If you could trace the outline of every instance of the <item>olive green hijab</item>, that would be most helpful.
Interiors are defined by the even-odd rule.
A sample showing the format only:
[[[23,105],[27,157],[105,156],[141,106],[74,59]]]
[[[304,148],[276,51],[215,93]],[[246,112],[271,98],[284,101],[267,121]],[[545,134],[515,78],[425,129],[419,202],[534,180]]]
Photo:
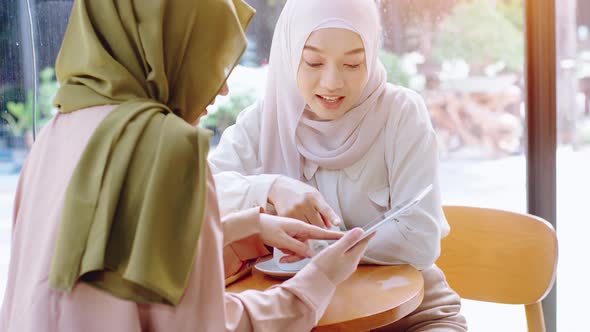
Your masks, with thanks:
[[[178,304],[184,292],[195,257],[206,201],[207,156],[209,136],[205,131],[191,125],[214,98],[246,47],[245,29],[254,13],[253,9],[241,0],[118,0],[112,1],[76,0],[56,65],[57,76],[61,86],[53,102],[62,114],[100,105],[118,105],[99,126],[86,147],[70,181],[65,198],[63,214],[50,273],[50,286],[69,292],[78,280],[87,282],[116,296],[138,302],[153,302]]]

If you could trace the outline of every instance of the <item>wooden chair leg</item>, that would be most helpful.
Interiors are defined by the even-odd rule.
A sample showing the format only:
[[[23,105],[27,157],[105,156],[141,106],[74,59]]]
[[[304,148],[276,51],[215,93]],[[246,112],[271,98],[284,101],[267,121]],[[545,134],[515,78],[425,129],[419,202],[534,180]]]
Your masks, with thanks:
[[[525,305],[525,309],[528,329],[529,332],[545,332],[546,330],[544,320],[543,311],[542,307],[541,302],[536,302],[536,303]]]

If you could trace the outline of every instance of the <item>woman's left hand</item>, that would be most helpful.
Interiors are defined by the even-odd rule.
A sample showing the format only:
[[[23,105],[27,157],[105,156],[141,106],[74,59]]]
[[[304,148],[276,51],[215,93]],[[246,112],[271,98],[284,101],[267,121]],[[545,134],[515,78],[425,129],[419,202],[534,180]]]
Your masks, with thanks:
[[[308,240],[312,239],[331,240],[336,240],[342,237],[343,233],[335,231],[331,231],[294,219],[265,214],[260,214],[260,220],[262,227],[261,236],[262,240],[265,244],[279,249],[289,255],[304,257],[311,257],[315,254],[308,244]]]

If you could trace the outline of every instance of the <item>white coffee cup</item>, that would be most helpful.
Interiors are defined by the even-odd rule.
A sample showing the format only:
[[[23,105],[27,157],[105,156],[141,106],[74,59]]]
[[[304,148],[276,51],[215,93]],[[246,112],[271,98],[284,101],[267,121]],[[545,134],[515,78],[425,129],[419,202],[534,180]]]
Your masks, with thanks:
[[[280,250],[274,247],[273,254],[273,259],[275,263],[279,268],[284,271],[295,272],[301,270],[304,266],[308,264],[311,258],[306,258],[296,262],[290,263],[281,263],[280,260],[283,257],[287,255]],[[316,255],[335,241],[317,240],[310,240],[309,245]]]
[[[283,257],[288,255],[286,254],[279,249],[278,248],[274,248],[273,253],[273,260],[275,263],[281,270],[291,272],[296,272],[300,270],[308,264],[311,259],[309,258],[305,258],[296,262],[290,263],[281,263],[280,260]]]

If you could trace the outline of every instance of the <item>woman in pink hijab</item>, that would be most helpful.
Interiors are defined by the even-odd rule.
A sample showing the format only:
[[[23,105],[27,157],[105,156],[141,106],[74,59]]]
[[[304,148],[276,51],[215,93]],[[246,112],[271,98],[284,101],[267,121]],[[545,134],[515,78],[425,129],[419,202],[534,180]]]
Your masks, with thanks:
[[[377,7],[372,0],[288,0],[276,26],[271,49],[265,96],[255,104],[241,113],[236,124],[225,131],[217,148],[210,154],[209,159],[217,185],[222,214],[265,203],[279,215],[295,218],[320,226],[347,229],[360,227],[419,192],[423,188],[432,183],[434,189],[413,210],[381,228],[369,244],[362,263],[373,264],[409,264],[422,271],[425,282],[425,300],[413,314],[384,329],[420,331],[429,330],[466,331],[466,322],[460,311],[460,297],[447,285],[443,272],[434,264],[440,253],[440,240],[449,233],[449,226],[442,211],[438,175],[438,157],[436,136],[423,100],[418,94],[405,88],[387,83],[385,70],[378,57],[381,33]]]

